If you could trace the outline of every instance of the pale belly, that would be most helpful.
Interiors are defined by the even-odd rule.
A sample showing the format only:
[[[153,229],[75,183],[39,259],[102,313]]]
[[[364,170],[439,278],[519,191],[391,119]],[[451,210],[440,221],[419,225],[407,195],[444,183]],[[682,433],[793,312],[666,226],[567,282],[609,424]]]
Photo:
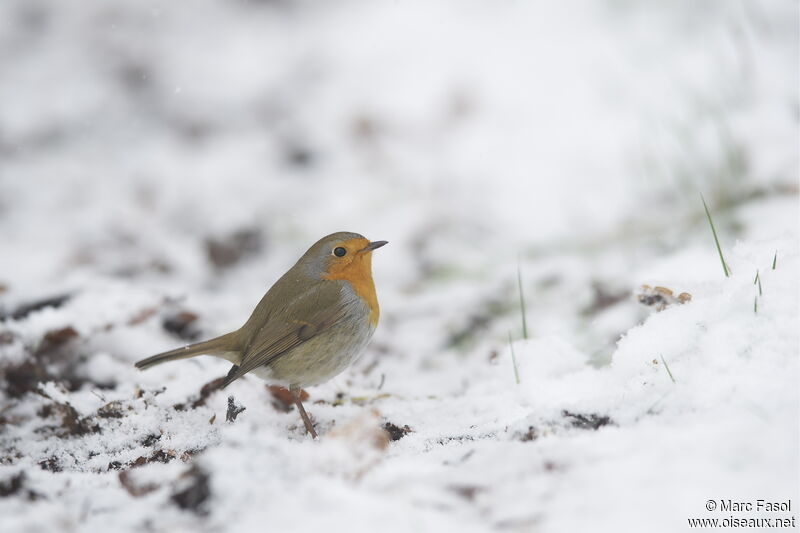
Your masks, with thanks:
[[[362,354],[374,332],[374,328],[365,320],[354,320],[338,324],[282,355],[269,365],[255,369],[251,372],[264,380],[288,387],[299,388],[316,385],[327,381],[339,374],[355,362]]]

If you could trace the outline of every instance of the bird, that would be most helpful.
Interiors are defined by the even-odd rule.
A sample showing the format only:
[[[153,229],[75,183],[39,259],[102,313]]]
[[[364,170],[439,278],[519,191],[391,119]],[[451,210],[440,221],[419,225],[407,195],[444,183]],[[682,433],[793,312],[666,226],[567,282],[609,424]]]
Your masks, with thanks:
[[[233,365],[222,383],[223,388],[250,372],[267,381],[287,388],[309,434],[316,440],[317,434],[301,400],[300,393],[303,388],[320,384],[339,374],[356,361],[368,344],[378,324],[380,312],[372,274],[372,252],[385,245],[388,241],[370,241],[358,233],[336,232],[321,238],[306,251],[292,267],[271,286],[242,327],[224,335],[151,356],[135,363],[136,367],[143,370],[165,362],[203,355],[210,355],[226,359]]]

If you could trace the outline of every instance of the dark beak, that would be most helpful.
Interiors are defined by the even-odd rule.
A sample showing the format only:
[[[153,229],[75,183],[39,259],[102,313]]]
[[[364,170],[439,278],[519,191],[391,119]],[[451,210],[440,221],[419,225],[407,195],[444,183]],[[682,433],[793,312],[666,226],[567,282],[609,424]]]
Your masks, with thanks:
[[[371,242],[365,247],[361,250],[358,252],[363,253],[370,252],[387,244],[388,244],[388,241],[375,241]]]

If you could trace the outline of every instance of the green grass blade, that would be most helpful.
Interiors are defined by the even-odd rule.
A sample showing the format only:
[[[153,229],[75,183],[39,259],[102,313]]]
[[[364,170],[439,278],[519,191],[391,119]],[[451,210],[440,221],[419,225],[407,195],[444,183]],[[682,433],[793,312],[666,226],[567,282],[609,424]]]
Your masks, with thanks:
[[[670,378],[673,383],[677,383],[666,361],[663,356],[664,355],[661,355],[661,359],[664,366]]]
[[[528,334],[526,314],[526,308],[522,282],[521,269],[519,262],[517,272],[519,296],[520,300],[520,306],[522,322],[522,329],[523,337],[526,341],[528,338]]]
[[[763,294],[759,271],[757,269],[757,273],[754,279],[754,280],[753,284],[758,286],[759,296],[762,296]]]
[[[713,236],[723,269],[726,277],[730,277],[731,271],[724,259],[723,255],[713,221],[706,203],[701,192],[701,198]]]
[[[513,345],[512,337],[511,336],[511,332],[509,332],[508,335],[509,340],[509,344],[512,360],[515,378],[516,384],[519,385],[520,383],[520,379],[514,350]]]
[[[777,251],[776,251],[773,258],[772,266],[772,270],[774,270],[776,269],[777,257]]]
[[[758,296],[755,296],[754,299],[753,311],[757,314],[758,310]]]

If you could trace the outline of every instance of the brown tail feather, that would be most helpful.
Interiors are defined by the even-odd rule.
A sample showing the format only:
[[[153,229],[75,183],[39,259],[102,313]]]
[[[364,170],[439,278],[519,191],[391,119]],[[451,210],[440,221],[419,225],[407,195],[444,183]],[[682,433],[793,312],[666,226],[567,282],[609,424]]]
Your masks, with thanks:
[[[220,356],[230,360],[227,354],[241,351],[236,331],[207,341],[200,342],[151,356],[135,363],[136,368],[143,370],[164,362],[188,358],[204,354]]]

